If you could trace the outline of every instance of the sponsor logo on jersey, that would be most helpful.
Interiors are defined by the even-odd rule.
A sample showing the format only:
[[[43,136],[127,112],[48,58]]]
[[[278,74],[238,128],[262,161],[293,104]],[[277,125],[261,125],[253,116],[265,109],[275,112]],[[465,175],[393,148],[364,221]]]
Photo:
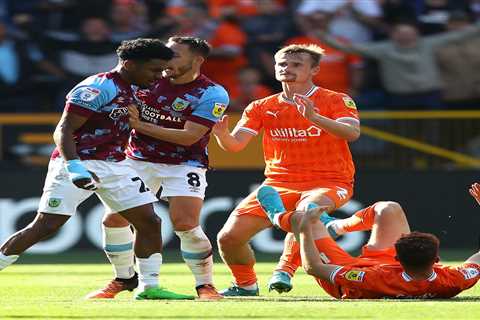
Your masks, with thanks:
[[[79,99],[83,101],[88,102],[93,101],[101,92],[99,89],[91,87],[84,87],[79,90]]]
[[[354,100],[349,97],[342,97],[344,103],[347,108],[353,109],[357,109]]]
[[[309,137],[317,137],[321,135],[321,129],[313,125],[306,129],[288,128],[278,128],[270,129],[270,134],[273,140],[305,140]]]
[[[61,199],[59,198],[49,198],[48,201],[48,206],[52,208],[54,208],[59,207],[59,206],[61,203]]]
[[[478,269],[470,267],[465,267],[467,268],[460,268],[458,269],[463,275],[465,279],[465,280],[472,279],[480,275],[478,274],[480,273]]]
[[[344,276],[346,280],[357,282],[363,282],[363,280],[365,273],[364,271],[356,270],[351,270],[347,272],[346,272]]]
[[[173,102],[171,106],[173,110],[178,111],[182,111],[186,109],[190,103],[190,102],[183,99],[177,97]]]
[[[218,118],[222,116],[227,107],[225,104],[216,102],[215,104],[214,102],[214,106],[212,111],[212,115]]]
[[[112,110],[109,115],[110,118],[114,120],[117,120],[127,115],[128,115],[128,108],[126,107],[119,107],[112,109]]]

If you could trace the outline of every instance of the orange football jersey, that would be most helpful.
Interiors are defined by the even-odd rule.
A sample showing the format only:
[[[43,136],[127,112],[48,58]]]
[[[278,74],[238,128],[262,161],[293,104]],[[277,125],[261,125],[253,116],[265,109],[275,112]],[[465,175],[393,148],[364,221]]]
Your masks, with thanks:
[[[414,280],[407,274],[399,264],[379,265],[364,268],[348,267],[340,267],[333,272],[331,276],[330,282],[317,279],[323,288],[331,295],[337,298],[352,299],[400,298],[450,298],[471,287],[476,284],[480,277],[480,265],[471,263],[455,267],[435,265],[431,276],[425,280]]]
[[[293,102],[286,100],[280,93],[253,102],[245,109],[241,119],[237,125],[238,130],[243,130],[256,135],[263,129],[263,146],[264,158],[266,163],[265,174],[267,181],[272,180],[276,182],[300,182],[325,181],[352,184],[355,170],[347,140],[339,138],[319,128],[302,116]],[[305,95],[314,102],[319,114],[334,120],[349,118],[358,121],[358,113],[354,102],[349,96],[315,86]]]

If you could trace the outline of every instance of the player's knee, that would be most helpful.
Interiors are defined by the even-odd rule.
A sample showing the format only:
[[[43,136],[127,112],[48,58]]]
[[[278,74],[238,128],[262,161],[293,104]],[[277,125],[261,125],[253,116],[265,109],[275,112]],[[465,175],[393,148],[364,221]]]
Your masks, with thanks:
[[[188,230],[190,230],[194,228],[198,225],[198,222],[184,217],[179,217],[173,218],[172,216],[171,221],[173,226],[175,230],[183,231]]]
[[[154,233],[160,233],[161,231],[161,219],[155,214],[154,214],[147,219],[143,219],[140,221],[136,221],[134,224],[134,228],[141,232]]]
[[[102,222],[103,226],[113,228],[117,228],[129,226],[129,222],[119,214],[115,213],[111,213],[113,214],[106,214],[103,219]]]
[[[381,202],[376,206],[377,210],[377,215],[380,217],[387,217],[397,219],[404,218],[405,216],[403,209],[399,203],[392,201],[384,201],[382,202]]]
[[[240,244],[240,242],[238,238],[234,233],[227,231],[222,230],[218,233],[217,238],[218,247],[221,249],[232,247],[234,247]]]
[[[31,228],[37,230],[37,232],[43,236],[47,236],[53,234],[59,230],[64,223],[64,221],[55,220],[49,219],[38,219],[32,226],[31,224]]]

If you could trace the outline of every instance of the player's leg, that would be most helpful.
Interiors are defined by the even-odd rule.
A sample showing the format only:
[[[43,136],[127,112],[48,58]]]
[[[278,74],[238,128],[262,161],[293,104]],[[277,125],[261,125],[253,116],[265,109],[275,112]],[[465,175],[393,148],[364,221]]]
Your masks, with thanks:
[[[395,255],[394,244],[402,234],[410,233],[410,228],[406,216],[402,208],[398,203],[390,201],[381,201],[358,211],[351,217],[344,219],[337,219],[327,222],[326,224],[330,234],[334,233],[341,235],[348,232],[371,230],[371,235],[368,242],[363,248],[360,258],[367,258],[370,260],[385,263],[391,263],[395,262]]]
[[[68,178],[62,159],[58,158],[50,161],[47,175],[45,181],[44,190],[40,200],[38,212],[34,220],[26,227],[12,235],[4,242],[0,248],[0,271],[17,260],[19,255],[35,244],[58,231],[76,211],[77,206],[91,195],[94,192],[77,188]]]
[[[218,235],[218,245],[221,256],[224,262],[229,268],[234,278],[233,286],[220,292],[224,296],[251,296],[258,295],[258,287],[256,275],[254,270],[255,258],[253,251],[249,244],[250,239],[259,232],[267,228],[271,227],[271,223],[264,217],[246,214],[238,215],[235,210],[230,216]]]
[[[289,291],[292,289],[291,278],[301,264],[299,243],[295,239],[292,233],[288,233],[285,239],[284,250],[275,270],[268,284],[269,290],[275,290],[280,293]],[[345,195],[341,194],[339,195],[335,187],[333,188],[320,188],[304,193],[302,200],[298,203],[297,210],[304,211],[312,208],[319,207],[325,208],[325,214],[332,211],[337,207],[342,205],[351,197],[351,191],[347,191]],[[288,214],[283,216],[283,220],[288,221]]]
[[[320,188],[305,193],[301,201],[299,201],[297,211],[290,212],[283,208],[283,203],[276,189],[268,187],[264,187],[259,190],[258,199],[266,211],[276,212],[275,216],[269,215],[273,224],[285,231],[290,232],[292,229],[291,221],[293,216],[309,210],[315,210],[320,207],[324,210],[324,214],[343,204],[348,199],[351,192],[339,195],[336,188]],[[300,252],[300,248],[292,233],[288,233],[286,238],[284,250],[281,259],[268,284],[270,290],[275,290],[280,293],[292,290],[291,278],[296,269],[301,265]],[[323,232],[324,226],[316,226],[320,229],[316,239],[320,239],[324,238]]]
[[[7,239],[0,248],[0,271],[16,261],[19,255],[35,244],[39,242],[43,239],[55,233],[70,218],[70,215],[64,215],[43,213],[39,212],[31,223],[21,230],[18,231]]]
[[[124,162],[112,163],[91,160],[85,161],[88,169],[96,173],[100,180],[100,187],[95,191],[106,207],[108,213],[117,212],[131,224],[135,230],[134,249],[139,277],[139,284],[135,295],[135,299],[192,299],[193,297],[174,293],[162,289],[158,286],[159,282],[158,277],[162,260],[161,221],[154,211],[152,203],[157,201],[155,195],[151,192],[137,173],[129,164]]]
[[[191,271],[195,279],[195,288],[200,299],[218,299],[223,298],[217,292],[213,283],[213,263],[212,246],[210,241],[200,225],[200,214],[203,204],[203,200],[207,184],[206,177],[206,169],[182,165],[162,165],[159,169],[162,173],[163,178],[161,198],[168,199],[169,205],[169,213],[172,224],[176,234],[180,240],[180,247],[182,256],[185,262]]]
[[[117,213],[106,213],[103,220],[102,226],[104,251],[106,255],[113,267],[115,278],[110,281],[102,288],[90,293],[85,297],[88,299],[106,299],[113,298],[119,293],[126,290],[131,291],[138,286],[138,275],[135,271],[134,266],[134,254],[133,247],[134,235],[131,227],[127,220]],[[161,173],[157,172],[154,164],[149,162],[127,159],[123,161],[135,169],[140,179],[145,182],[145,186],[151,190],[156,195],[161,186]]]
[[[399,239],[402,234],[410,233],[410,228],[404,210],[397,202],[389,201],[381,201],[373,205],[373,210],[374,214],[373,225],[371,229],[371,235],[366,247],[367,248],[373,250],[381,250],[395,247],[394,243]]]
[[[213,253],[211,243],[199,223],[200,213],[203,203],[203,199],[196,197],[174,196],[176,197],[169,197],[169,211],[171,220],[176,234],[180,240],[180,247],[182,256],[185,262],[191,271],[195,279],[195,288],[200,299],[219,299],[223,296],[219,295],[213,284]]]
[[[133,245],[134,237],[133,232],[128,221],[119,214],[115,213],[105,215],[102,222],[103,240],[103,245],[104,251],[114,270],[115,278],[108,282],[106,286],[100,289],[90,293],[85,297],[88,299],[109,299],[113,298],[119,293],[126,290],[131,291],[135,289],[138,285],[138,275],[135,271],[134,266],[134,254]]]
[[[255,261],[254,255],[248,243],[253,236],[264,229],[271,227],[274,223],[272,219],[274,214],[263,209],[257,199],[257,190],[255,190],[240,203],[235,209],[218,235],[218,243],[221,255],[224,261],[230,268],[235,280],[233,287],[223,291],[223,295],[249,295],[258,294],[258,289],[255,272],[253,268]],[[300,193],[290,189],[278,187],[279,197],[282,211],[293,210],[300,197]]]

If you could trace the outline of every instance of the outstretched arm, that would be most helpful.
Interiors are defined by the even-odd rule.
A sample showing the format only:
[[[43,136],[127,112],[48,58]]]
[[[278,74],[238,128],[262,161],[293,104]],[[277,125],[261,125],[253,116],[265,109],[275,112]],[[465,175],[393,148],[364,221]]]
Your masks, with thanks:
[[[300,232],[299,236],[302,265],[306,273],[320,279],[330,281],[332,274],[340,267],[336,265],[324,264],[321,260],[312,235],[312,230],[311,223],[318,223],[318,215],[310,215],[305,213],[300,223]]]
[[[480,184],[478,183],[473,183],[469,189],[469,192],[479,205],[480,205]],[[471,263],[480,264],[480,252],[478,252],[476,253],[467,259],[465,263]]]
[[[242,130],[238,126],[230,133],[229,131],[228,122],[228,116],[224,115],[215,125],[212,131],[219,145],[223,150],[233,152],[237,152],[243,150],[254,136],[252,133]]]

